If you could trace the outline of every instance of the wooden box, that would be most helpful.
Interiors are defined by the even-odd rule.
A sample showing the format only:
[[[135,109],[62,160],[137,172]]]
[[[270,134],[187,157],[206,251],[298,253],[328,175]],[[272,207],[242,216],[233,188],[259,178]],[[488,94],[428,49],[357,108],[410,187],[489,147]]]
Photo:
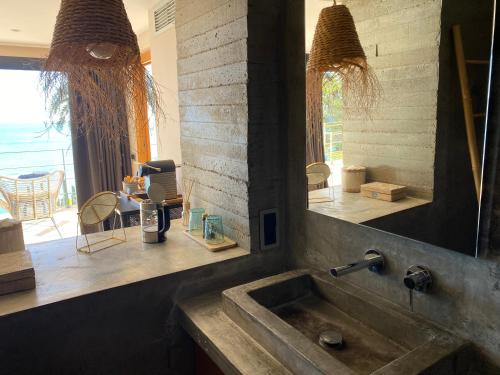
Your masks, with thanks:
[[[393,202],[402,199],[406,197],[406,186],[392,184],[379,182],[374,182],[370,183],[361,185],[361,191],[362,195],[370,198]]]
[[[25,247],[23,233],[22,223],[18,221],[10,219],[0,220],[0,253],[6,253],[16,251],[24,251]]]
[[[31,289],[35,288],[36,285],[35,280],[35,274],[30,253],[27,251],[16,251],[7,253],[0,254],[0,295]]]

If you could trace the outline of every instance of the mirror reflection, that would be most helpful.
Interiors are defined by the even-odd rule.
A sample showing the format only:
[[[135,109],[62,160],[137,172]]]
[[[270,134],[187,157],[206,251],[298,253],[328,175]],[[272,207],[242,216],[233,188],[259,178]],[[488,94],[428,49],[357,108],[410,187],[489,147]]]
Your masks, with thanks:
[[[494,0],[468,1],[391,0],[387,1],[348,0],[336,3],[333,7],[344,6],[352,17],[365,60],[357,54],[343,56],[344,51],[334,51],[340,39],[348,39],[348,46],[356,43],[346,20],[337,14],[326,14],[325,8],[332,8],[332,3],[320,0],[306,0],[307,116],[306,132],[308,199],[308,209],[321,214],[387,231],[472,255],[475,249],[487,96],[488,92],[488,73]],[[329,69],[314,74],[321,77],[319,83],[311,72],[328,58]],[[366,85],[363,69],[370,69],[377,81]],[[338,62],[347,62],[362,70],[357,73]],[[328,32],[335,43],[330,45],[324,39]]]

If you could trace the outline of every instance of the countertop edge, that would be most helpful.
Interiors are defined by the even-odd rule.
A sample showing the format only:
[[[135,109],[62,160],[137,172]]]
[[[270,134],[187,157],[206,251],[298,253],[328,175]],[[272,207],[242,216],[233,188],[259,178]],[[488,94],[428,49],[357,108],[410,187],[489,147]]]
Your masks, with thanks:
[[[212,267],[215,265],[242,259],[253,256],[251,252],[246,253],[215,261],[175,270],[173,271],[169,270],[164,273],[156,274],[146,277],[129,281],[117,283],[85,291],[77,294],[70,293],[66,296],[59,296],[46,300],[28,305],[26,302],[19,302],[19,308],[11,308],[4,311],[0,311],[0,319],[15,315],[21,313],[52,305],[71,301],[88,296],[103,292],[149,281],[156,279],[174,277],[193,271],[200,270],[207,267]],[[7,294],[0,296],[0,303],[7,301],[13,303],[9,300],[12,298],[21,298],[30,296],[36,292],[36,288],[31,290],[21,291],[15,293]]]
[[[219,367],[227,375],[253,375],[262,374],[291,375],[292,373],[270,354],[261,347],[258,343],[239,328],[222,310],[221,294],[223,290],[218,290],[200,296],[184,300],[179,303],[180,317],[180,324],[192,338]],[[225,335],[218,334],[221,330],[225,331]],[[250,355],[253,360],[247,360]],[[257,370],[255,366],[261,366]]]

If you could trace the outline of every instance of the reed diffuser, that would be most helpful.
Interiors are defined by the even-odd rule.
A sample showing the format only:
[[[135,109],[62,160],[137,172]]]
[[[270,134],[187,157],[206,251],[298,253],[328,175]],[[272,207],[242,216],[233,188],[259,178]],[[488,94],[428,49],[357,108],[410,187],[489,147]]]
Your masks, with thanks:
[[[191,194],[195,181],[193,180],[183,179],[183,195],[184,193],[183,201],[182,222],[183,226],[189,226],[190,199]]]

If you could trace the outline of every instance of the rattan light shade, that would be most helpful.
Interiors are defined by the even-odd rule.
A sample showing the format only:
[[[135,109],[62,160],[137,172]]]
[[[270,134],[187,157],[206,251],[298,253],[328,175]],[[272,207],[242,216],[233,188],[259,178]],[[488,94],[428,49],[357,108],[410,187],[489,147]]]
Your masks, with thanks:
[[[354,110],[368,111],[377,100],[379,93],[379,85],[375,75],[367,62],[366,56],[359,39],[353,18],[348,8],[344,5],[334,5],[322,9],[317,24],[307,66],[308,83],[312,85],[312,81],[318,81],[318,76],[322,77],[325,72],[335,72],[342,81],[344,105]]]
[[[158,91],[153,80],[141,63],[137,38],[128,19],[122,0],[62,0],[55,27],[49,55],[45,62],[42,74],[42,85],[48,100],[69,87],[70,91],[70,107],[79,106],[79,126],[86,132],[97,126],[101,128],[101,134],[113,138],[120,137],[127,127],[119,124],[123,119],[123,107],[126,102],[128,118],[144,118],[144,114],[135,112],[130,104],[141,98],[148,101],[156,112],[161,112]]]

